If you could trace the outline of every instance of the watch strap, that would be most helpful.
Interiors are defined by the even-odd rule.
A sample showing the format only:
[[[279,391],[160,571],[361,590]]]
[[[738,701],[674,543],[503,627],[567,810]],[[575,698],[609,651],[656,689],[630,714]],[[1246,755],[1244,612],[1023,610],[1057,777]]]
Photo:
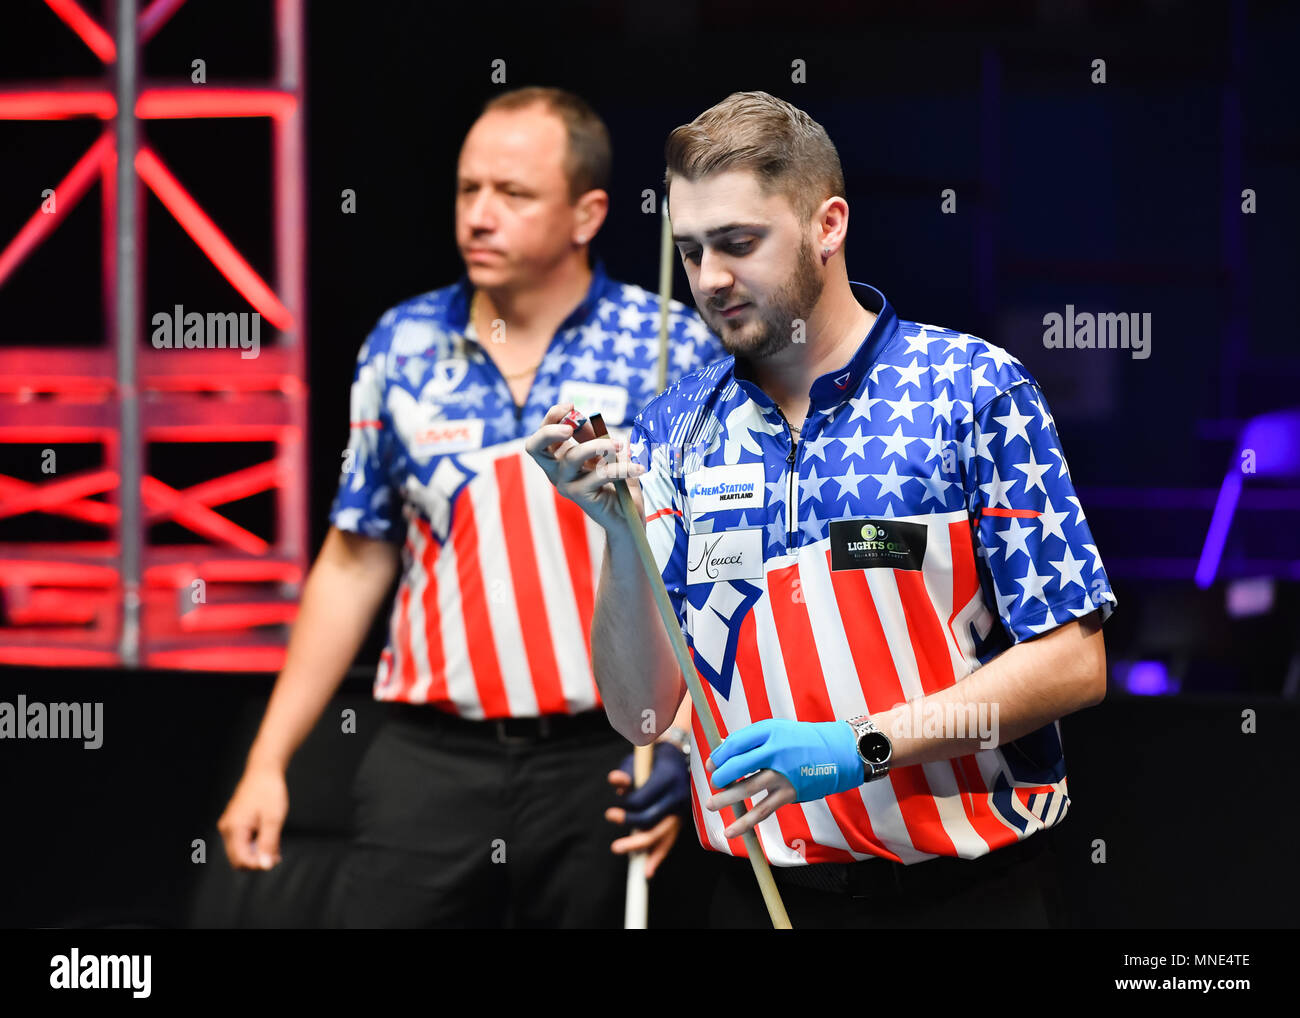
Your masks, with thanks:
[[[862,754],[859,741],[867,734],[877,734],[887,738],[867,715],[861,715],[847,720],[859,740],[858,755],[864,765],[864,782],[870,782],[884,777],[888,774],[890,767],[889,761],[882,763],[876,763],[867,759]]]

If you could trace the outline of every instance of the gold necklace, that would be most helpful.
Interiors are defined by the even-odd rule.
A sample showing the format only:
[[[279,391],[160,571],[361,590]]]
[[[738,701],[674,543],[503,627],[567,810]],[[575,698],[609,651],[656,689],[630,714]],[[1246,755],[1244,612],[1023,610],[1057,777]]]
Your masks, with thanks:
[[[536,372],[540,366],[541,359],[536,364],[516,372],[506,374],[498,365],[498,369],[507,381],[523,378]],[[470,324],[475,324],[481,295],[481,291],[475,290],[470,307],[469,318]],[[477,333],[477,325],[474,329]]]
[[[533,374],[540,366],[541,361],[526,369],[512,373],[508,373],[502,372],[503,377],[507,380],[512,380],[524,377]]]

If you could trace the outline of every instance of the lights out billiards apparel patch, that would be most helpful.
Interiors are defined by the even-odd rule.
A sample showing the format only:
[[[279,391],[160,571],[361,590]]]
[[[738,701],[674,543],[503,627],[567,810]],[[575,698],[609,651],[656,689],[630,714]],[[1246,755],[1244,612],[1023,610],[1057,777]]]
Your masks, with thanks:
[[[883,568],[919,571],[923,565],[927,543],[927,529],[925,525],[890,519],[856,519],[832,521],[829,526],[832,570]]]

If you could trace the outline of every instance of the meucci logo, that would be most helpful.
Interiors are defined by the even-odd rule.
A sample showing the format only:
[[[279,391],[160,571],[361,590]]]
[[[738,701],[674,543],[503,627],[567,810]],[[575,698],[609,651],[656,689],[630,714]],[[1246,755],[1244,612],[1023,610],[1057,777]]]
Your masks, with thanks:
[[[83,740],[83,749],[98,749],[102,744],[102,702],[86,703],[54,703],[28,702],[25,695],[19,694],[16,703],[0,702],[0,739],[64,739]]]
[[[688,537],[687,560],[687,584],[708,583],[728,580],[757,578],[763,574],[763,545],[761,528],[726,531],[714,534],[693,534]]]
[[[925,525],[894,520],[859,520],[831,521],[829,532],[832,560],[831,570],[877,568],[920,570],[924,559],[927,540],[927,531]]]
[[[50,986],[54,989],[130,989],[134,998],[148,998],[151,992],[151,955],[83,955],[74,947],[68,955],[57,954],[51,958]]]
[[[800,765],[800,775],[804,777],[811,777],[837,774],[837,766],[832,763],[827,764],[811,765]]]
[[[260,353],[260,314],[245,312],[212,313],[184,312],[183,305],[175,305],[173,312],[157,312],[152,319],[153,326],[152,343],[156,349],[241,349],[241,359],[254,359]]]
[[[1151,351],[1151,313],[1075,313],[1073,305],[1066,305],[1065,317],[1053,311],[1044,316],[1044,347],[1051,349],[1118,349],[1132,349],[1132,359],[1147,359]]]
[[[742,565],[744,557],[740,552],[728,555],[713,555],[714,551],[722,540],[724,535],[720,535],[712,541],[704,542],[698,559],[692,564],[688,564],[688,570],[693,572],[703,566],[706,574],[710,579],[716,579],[720,568],[730,565]]]

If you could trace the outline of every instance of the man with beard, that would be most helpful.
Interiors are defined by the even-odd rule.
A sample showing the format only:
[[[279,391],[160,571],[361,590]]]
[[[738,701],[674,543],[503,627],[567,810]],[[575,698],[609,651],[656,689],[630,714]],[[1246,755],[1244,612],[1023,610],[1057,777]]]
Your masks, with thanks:
[[[592,663],[611,722],[634,742],[649,740],[641,718],[673,716],[684,688],[665,633],[642,621],[654,615],[652,594],[610,479],[626,475],[723,741],[712,754],[693,754],[693,813],[704,847],[742,856],[742,833],[754,827],[795,927],[1051,926],[1060,922],[1048,835],[1070,806],[1058,719],[1105,697],[1105,657],[1100,626],[1116,604],[1072,484],[1051,414],[1033,376],[1007,351],[968,334],[900,319],[878,289],[849,281],[843,253],[850,214],[837,152],[821,126],[789,103],[760,92],[736,94],[671,133],[665,151],[674,236],[700,313],[732,356],[680,380],[642,410],[627,444],[559,423],[565,407],[554,407],[527,445],[559,489],[605,529],[607,544],[592,630]],[[712,912],[718,925],[767,925],[746,863],[738,863],[719,887]],[[749,811],[738,820],[721,811],[743,799]]]
[[[649,876],[670,850],[680,823],[675,804],[686,800],[685,734],[664,718],[650,782],[632,792],[629,748],[602,713],[585,645],[602,542],[598,531],[528,463],[523,444],[559,399],[602,413],[618,431],[657,391],[659,300],[639,287],[611,279],[589,249],[608,211],[611,152],[607,128],[585,100],[564,90],[533,87],[500,94],[487,103],[462,145],[455,176],[456,239],[467,269],[460,281],[402,302],[385,313],[360,348],[351,396],[351,438],[325,544],[307,583],[286,659],[238,786],[218,825],[232,866],[268,870],[278,862],[280,833],[288,807],[285,771],[290,758],[327,705],[396,577],[400,577],[373,691],[389,717],[370,744],[354,781],[355,835],[339,880],[337,922],[347,927],[620,927],[629,851],[646,851]],[[720,356],[718,343],[689,311],[673,301],[669,310],[669,381]],[[610,843],[609,823],[637,828]],[[629,793],[614,807],[611,786]]]

